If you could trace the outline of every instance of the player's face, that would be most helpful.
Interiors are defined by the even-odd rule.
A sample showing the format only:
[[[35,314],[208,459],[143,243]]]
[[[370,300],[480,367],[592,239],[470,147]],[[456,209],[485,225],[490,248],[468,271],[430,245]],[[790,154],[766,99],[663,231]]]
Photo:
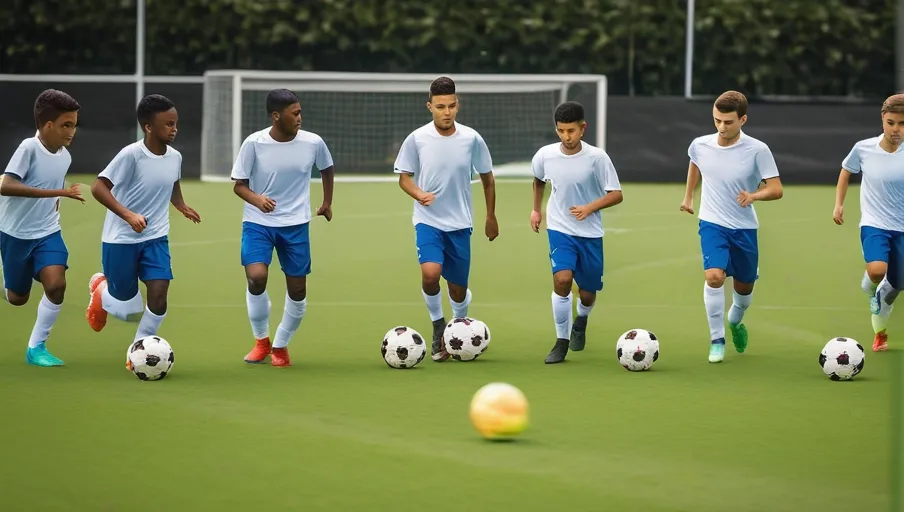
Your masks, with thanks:
[[[433,116],[434,123],[442,130],[449,130],[454,124],[459,107],[458,96],[454,95],[435,95],[427,105]]]
[[[293,137],[300,130],[302,119],[300,103],[295,103],[285,108],[282,112],[275,114],[278,128],[281,132]]]
[[[904,114],[900,114],[888,112],[882,115],[883,130],[884,136],[888,142],[895,146],[899,145],[902,141],[902,136],[904,136]]]
[[[42,138],[49,144],[55,147],[68,147],[71,143],[75,135],[78,115],[78,112],[64,112],[55,121],[46,123],[42,131]]]
[[[579,122],[566,123],[558,122],[556,124],[556,131],[564,147],[569,150],[573,150],[578,147],[584,134],[586,127],[586,122],[583,121]]]
[[[178,116],[177,109],[173,108],[167,111],[159,113],[154,116],[152,123],[145,126],[146,133],[167,144],[172,144],[177,134]]]
[[[737,138],[743,125],[746,123],[747,117],[746,115],[739,118],[737,112],[723,113],[714,107],[713,110],[713,117],[715,126],[721,138],[731,141]]]

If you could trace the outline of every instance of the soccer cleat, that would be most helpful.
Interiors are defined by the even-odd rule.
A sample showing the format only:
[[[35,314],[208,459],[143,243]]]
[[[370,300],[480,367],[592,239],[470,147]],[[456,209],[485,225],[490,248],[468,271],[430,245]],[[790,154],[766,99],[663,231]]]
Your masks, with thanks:
[[[884,331],[875,334],[874,342],[872,348],[874,352],[888,351],[887,340],[888,337],[886,332]]]
[[[269,338],[260,339],[256,340],[255,345],[251,351],[243,358],[246,363],[257,364],[264,362],[267,356],[271,354],[272,351],[270,339]]]
[[[716,340],[712,340],[709,353],[709,363],[719,363],[724,360],[725,348],[725,342],[724,338],[720,338]]]
[[[446,322],[444,318],[442,318],[433,322],[433,336],[431,350],[431,357],[434,362],[442,362],[447,360],[450,358],[450,354],[446,351],[443,338]]]
[[[586,336],[585,338],[588,318],[587,316],[577,316],[574,321],[570,337],[569,349],[573,351],[582,351],[585,346]]]
[[[545,359],[545,364],[554,364],[564,362],[569,348],[569,339],[557,339],[554,346]]]
[[[289,354],[287,347],[280,348],[273,348],[270,356],[271,358],[271,366],[276,367],[287,367],[291,365]]]
[[[90,300],[85,315],[90,327],[96,332],[100,332],[105,327],[107,319],[107,312],[103,308],[102,294],[106,286],[106,278],[101,274],[95,274],[89,282]]]
[[[43,341],[39,345],[33,348],[28,348],[26,355],[26,362],[31,365],[45,367],[63,366],[65,363],[48,352]]]
[[[729,323],[733,343],[738,353],[742,353],[746,350],[748,342],[748,333],[746,327],[743,323],[735,325]]]

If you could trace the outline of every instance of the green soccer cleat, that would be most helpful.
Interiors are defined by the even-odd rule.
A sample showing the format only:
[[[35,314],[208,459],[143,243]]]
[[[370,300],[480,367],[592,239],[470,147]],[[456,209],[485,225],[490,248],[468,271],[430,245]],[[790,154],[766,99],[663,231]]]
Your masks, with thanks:
[[[709,354],[709,363],[719,363],[724,360],[725,348],[725,342],[724,338],[721,338],[717,340],[712,340],[710,349]]]
[[[729,324],[733,343],[738,353],[742,353],[746,350],[748,343],[748,333],[745,324],[741,323],[736,325]]]
[[[47,350],[43,341],[36,347],[32,348],[28,348],[26,355],[26,361],[28,364],[42,367],[64,366],[64,362],[47,351]]]

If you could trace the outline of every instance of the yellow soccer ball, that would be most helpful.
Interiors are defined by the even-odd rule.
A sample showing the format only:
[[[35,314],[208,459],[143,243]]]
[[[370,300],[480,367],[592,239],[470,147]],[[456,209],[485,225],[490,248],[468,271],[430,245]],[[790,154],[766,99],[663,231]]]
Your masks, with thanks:
[[[474,427],[484,438],[493,440],[508,439],[515,437],[525,430],[528,425],[529,406],[526,398],[522,391],[516,387],[506,383],[497,382],[485,385],[476,392],[472,399],[470,406],[470,419]]]

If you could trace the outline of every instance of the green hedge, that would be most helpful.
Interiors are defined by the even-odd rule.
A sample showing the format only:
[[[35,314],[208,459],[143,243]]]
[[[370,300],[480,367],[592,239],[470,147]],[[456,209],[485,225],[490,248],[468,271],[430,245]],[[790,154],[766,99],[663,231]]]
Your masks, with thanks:
[[[397,72],[598,73],[609,74],[612,94],[682,94],[684,74],[685,0],[502,0],[439,2],[413,0],[148,0],[147,72],[151,74],[201,74],[205,69],[228,68]],[[883,96],[894,90],[894,0],[697,0],[694,93],[710,94],[737,87],[751,94]],[[123,0],[59,2],[55,0],[9,0],[0,3],[0,73],[133,73],[135,2]]]

